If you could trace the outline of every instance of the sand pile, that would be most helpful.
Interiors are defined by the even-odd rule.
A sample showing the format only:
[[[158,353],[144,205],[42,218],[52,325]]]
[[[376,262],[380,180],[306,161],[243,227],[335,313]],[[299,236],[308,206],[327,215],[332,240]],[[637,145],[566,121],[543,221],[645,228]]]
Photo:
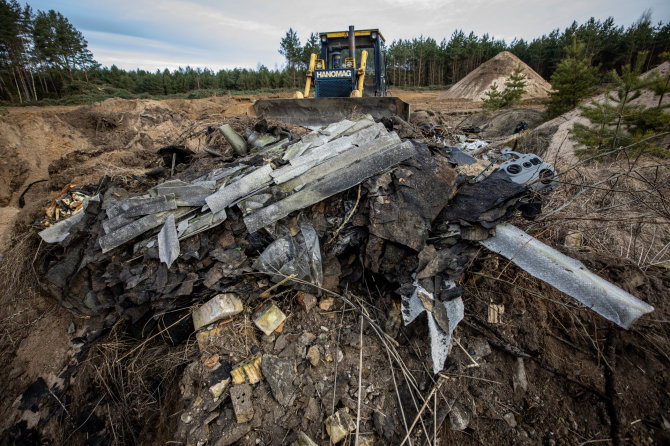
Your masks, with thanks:
[[[543,154],[544,159],[556,166],[565,166],[575,163],[577,159],[574,153],[579,144],[570,138],[572,128],[577,122],[589,126],[589,120],[583,117],[581,110],[577,108],[567,112],[543,124],[533,131],[529,137],[531,144],[536,150],[540,147],[547,147]],[[650,90],[643,90],[638,98],[630,101],[630,105],[643,105],[647,107],[655,107],[658,103],[660,97]],[[656,71],[663,77],[670,71],[670,62],[665,62],[640,76],[646,78]],[[606,98],[606,94],[602,94],[583,102],[587,104],[592,101],[603,102]],[[663,104],[670,104],[670,98],[667,94],[663,99]]]
[[[552,85],[544,79],[530,67],[509,51],[504,51],[482,64],[450,88],[438,99],[463,99],[475,101],[481,101],[486,98],[485,94],[495,82],[498,86],[499,91],[503,89],[506,80],[518,66],[522,67],[523,73],[526,77],[526,93],[522,99],[547,98]]]

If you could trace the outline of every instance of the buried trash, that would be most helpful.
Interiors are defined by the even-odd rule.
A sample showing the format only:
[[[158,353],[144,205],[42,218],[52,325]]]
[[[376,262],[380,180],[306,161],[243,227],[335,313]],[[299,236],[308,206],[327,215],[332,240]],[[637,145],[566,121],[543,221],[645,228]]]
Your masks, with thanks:
[[[472,355],[463,347],[450,352],[451,340],[472,347],[477,362],[494,361],[490,348],[506,344],[463,341],[463,328],[480,317],[496,328],[507,328],[508,316],[523,310],[489,301],[487,314],[473,314],[463,278],[483,246],[512,260],[521,268],[570,295],[607,318],[627,327],[653,308],[586,271],[581,263],[562,257],[507,223],[537,196],[553,188],[555,171],[537,156],[534,172],[507,168],[528,159],[506,151],[511,163],[482,172],[472,153],[492,149],[485,144],[462,141],[461,149],[431,146],[417,139],[405,139],[367,116],[357,120],[346,120],[301,136],[258,129],[245,140],[230,128],[221,130],[239,155],[232,162],[206,157],[207,165],[197,154],[169,180],[130,191],[119,183],[103,186],[96,196],[83,198],[82,211],[40,232],[44,242],[61,245],[49,250],[41,266],[44,289],[66,307],[91,318],[100,316],[104,330],[124,324],[158,335],[179,326],[187,340],[194,330],[198,353],[184,360],[178,404],[183,410],[175,440],[187,444],[228,444],[238,441],[261,444],[312,444],[311,438],[339,443],[356,430],[355,416],[360,412],[360,430],[367,440],[372,435],[386,443],[402,440],[424,403],[430,412],[433,405],[421,393],[439,373],[464,374],[459,355]],[[468,385],[443,397],[452,409],[436,412],[435,423],[447,419],[453,430],[469,429],[481,414]],[[485,416],[521,426],[525,421],[490,410]],[[529,387],[522,363],[513,384],[523,390]],[[423,376],[420,381],[406,375],[411,367],[391,361],[406,361]],[[358,333],[357,315],[365,314],[365,328]],[[174,313],[181,315],[167,324],[164,318]],[[539,175],[537,165],[552,175]],[[458,165],[472,167],[468,175]]]

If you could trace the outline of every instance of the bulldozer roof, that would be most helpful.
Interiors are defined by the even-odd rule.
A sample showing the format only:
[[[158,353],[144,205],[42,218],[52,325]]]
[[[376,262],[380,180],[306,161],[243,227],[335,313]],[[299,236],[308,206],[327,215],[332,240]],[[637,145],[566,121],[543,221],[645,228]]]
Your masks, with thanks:
[[[348,31],[336,31],[334,32],[325,32],[319,33],[319,37],[325,36],[330,39],[333,38],[348,38]],[[369,36],[373,32],[377,33],[384,43],[385,39],[379,30],[380,29],[366,29],[364,30],[355,30],[355,36]]]

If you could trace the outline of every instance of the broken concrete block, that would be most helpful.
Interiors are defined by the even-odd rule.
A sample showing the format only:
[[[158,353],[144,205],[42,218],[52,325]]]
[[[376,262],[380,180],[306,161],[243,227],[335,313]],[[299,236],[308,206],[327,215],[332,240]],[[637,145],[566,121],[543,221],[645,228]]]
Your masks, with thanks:
[[[192,316],[195,330],[225,318],[231,317],[243,311],[243,305],[240,299],[233,294],[226,293],[224,294],[219,294],[194,311]]]
[[[272,334],[282,323],[286,319],[286,315],[272,302],[269,302],[264,305],[254,314],[253,319],[256,326],[266,335]]]
[[[254,409],[252,403],[252,387],[248,384],[240,384],[242,385],[235,386],[230,389],[230,395],[234,411],[238,424],[246,423],[252,420],[254,415]]]
[[[325,422],[326,430],[334,444],[338,443],[344,439],[348,434],[356,429],[356,425],[349,414],[349,409],[345,407],[329,417]]]
[[[178,257],[180,253],[180,246],[176,228],[174,215],[170,215],[167,219],[158,235],[158,239],[159,257],[160,261],[166,264],[169,269],[172,264]]]
[[[234,384],[239,385],[247,381],[251,384],[256,384],[262,379],[261,370],[261,366],[262,358],[259,352],[253,355],[237,364],[231,371],[231,376]]]
[[[206,202],[212,212],[216,213],[221,211],[232,204],[236,201],[260,189],[273,180],[269,173],[273,172],[270,164],[266,164],[259,168],[228,185],[221,188],[215,193],[206,198]]]
[[[243,138],[236,132],[232,128],[229,124],[224,124],[218,129],[223,135],[233,148],[235,152],[242,156],[247,154],[247,144]]]
[[[270,386],[273,395],[279,404],[285,407],[290,405],[296,396],[297,390],[293,383],[297,376],[296,364],[294,359],[265,354],[262,358],[262,366],[263,375]]]

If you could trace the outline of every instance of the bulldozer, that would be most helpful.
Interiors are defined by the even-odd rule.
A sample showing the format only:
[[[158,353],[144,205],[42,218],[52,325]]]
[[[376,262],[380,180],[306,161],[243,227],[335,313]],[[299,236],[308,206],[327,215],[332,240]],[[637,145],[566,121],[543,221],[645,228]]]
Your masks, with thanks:
[[[266,99],[255,101],[250,110],[250,114],[268,119],[309,127],[323,126],[353,116],[369,114],[376,119],[397,116],[409,122],[410,106],[399,98],[386,96],[385,40],[379,29],[356,30],[350,25],[348,31],[327,32],[319,33],[321,48],[321,55],[311,54],[307,74],[306,84],[303,92],[296,92],[293,99]],[[315,96],[310,97],[311,90]]]

